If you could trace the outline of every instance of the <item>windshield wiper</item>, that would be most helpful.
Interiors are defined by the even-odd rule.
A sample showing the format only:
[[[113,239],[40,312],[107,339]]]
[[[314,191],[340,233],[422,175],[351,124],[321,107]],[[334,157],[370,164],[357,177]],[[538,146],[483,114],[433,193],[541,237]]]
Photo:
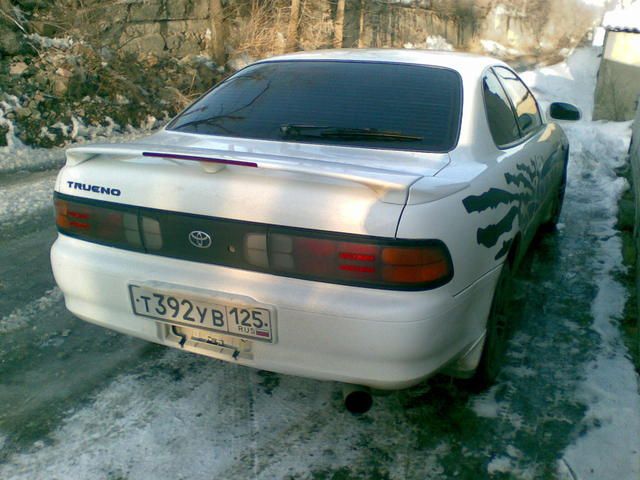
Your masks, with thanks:
[[[420,136],[410,135],[395,131],[380,130],[373,128],[346,128],[325,126],[313,125],[289,124],[284,124],[280,126],[280,132],[284,137],[301,138],[336,138],[348,140],[366,139],[394,141],[422,141],[424,137]]]

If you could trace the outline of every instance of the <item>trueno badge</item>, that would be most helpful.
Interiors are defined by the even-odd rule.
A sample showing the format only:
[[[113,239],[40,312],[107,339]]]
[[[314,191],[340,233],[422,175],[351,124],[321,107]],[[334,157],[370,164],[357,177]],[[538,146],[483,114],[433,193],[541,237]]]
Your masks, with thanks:
[[[190,231],[188,238],[190,243],[194,246],[198,248],[208,248],[212,245],[212,240],[211,236],[207,233],[202,231],[196,231]]]

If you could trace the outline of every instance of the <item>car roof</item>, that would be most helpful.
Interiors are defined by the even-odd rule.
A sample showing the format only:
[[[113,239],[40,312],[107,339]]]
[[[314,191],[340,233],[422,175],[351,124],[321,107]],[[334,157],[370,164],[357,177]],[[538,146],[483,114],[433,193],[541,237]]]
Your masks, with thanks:
[[[457,52],[413,49],[334,49],[330,50],[323,50],[298,52],[269,58],[256,63],[287,60],[292,61],[314,60],[363,61],[413,64],[452,68],[463,75],[466,73],[473,73],[477,74],[489,66],[500,65],[506,65],[502,61],[489,57],[473,54]]]

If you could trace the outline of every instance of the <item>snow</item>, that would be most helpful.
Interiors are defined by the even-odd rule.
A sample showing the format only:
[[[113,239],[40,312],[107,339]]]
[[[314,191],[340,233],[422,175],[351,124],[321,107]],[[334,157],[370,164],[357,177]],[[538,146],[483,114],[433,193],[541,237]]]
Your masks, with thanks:
[[[0,102],[0,124],[8,125],[7,146],[0,147],[0,231],[14,229],[30,222],[33,215],[52,208],[52,194],[58,169],[65,163],[65,148],[54,148],[50,149],[34,148],[25,145],[16,137],[13,123],[3,116],[3,109],[10,108],[15,98]],[[97,126],[86,126],[80,119],[73,117],[71,125],[59,123],[49,128],[58,128],[67,132],[73,140],[70,145],[89,143],[110,143],[132,141],[152,133],[160,123],[156,118],[150,116],[144,124],[138,129],[127,126],[124,131],[110,118],[105,118],[105,125]]]
[[[23,307],[18,307],[7,316],[0,318],[0,334],[10,333],[29,326],[33,318],[46,312],[52,307],[63,299],[62,293],[57,286],[45,292],[43,296],[31,303]]]
[[[606,12],[603,18],[602,25],[608,29],[633,31],[640,32],[640,1],[636,1],[625,8],[620,6],[613,10]]]
[[[501,44],[497,42],[492,40],[483,39],[479,41],[485,53],[489,55],[495,56],[500,58],[508,56],[514,56],[523,54],[519,50],[512,48],[506,47]]]
[[[73,414],[55,434],[49,445],[34,445],[29,452],[13,456],[11,465],[0,465],[0,478],[24,478],[122,478],[149,479],[202,478],[203,472],[209,472],[212,478],[235,478],[231,467],[240,461],[258,468],[257,459],[247,454],[248,447],[254,443],[257,435],[263,438],[262,478],[285,478],[288,468],[274,464],[283,452],[278,450],[268,451],[268,439],[286,442],[291,453],[300,448],[301,440],[317,425],[318,417],[300,417],[311,407],[319,411],[332,401],[330,384],[319,390],[317,382],[290,377],[282,378],[289,388],[277,388],[270,396],[251,387],[260,381],[255,371],[231,365],[219,369],[208,360],[202,361],[194,357],[186,372],[182,352],[170,351],[158,362],[154,362],[155,374],[141,373],[121,377],[98,395],[92,405]],[[337,418],[332,426],[315,439],[316,445],[348,454],[352,438],[343,423],[349,414],[345,413],[342,419]],[[188,379],[178,384],[172,376],[176,372],[189,373]]]
[[[64,161],[64,148],[56,148],[50,149],[34,148],[24,145],[16,135],[16,128],[13,122],[5,116],[20,107],[20,100],[13,95],[5,94],[0,97],[0,126],[7,128],[6,139],[6,146],[0,147],[0,175],[20,171],[36,171],[57,168],[61,167]],[[134,128],[129,125],[123,128],[113,121],[110,117],[106,117],[101,125],[86,125],[79,117],[71,116],[71,124],[57,123],[48,127],[43,127],[40,134],[44,137],[53,135],[51,129],[57,129],[70,138],[71,144],[94,143],[108,143],[131,140],[152,132],[163,124],[168,119],[158,119],[149,115],[139,128]]]
[[[426,41],[426,48],[430,50],[434,50],[453,51],[454,49],[452,45],[444,38],[440,36],[427,36]]]
[[[581,373],[585,378],[576,396],[589,406],[583,422],[586,432],[567,448],[558,468],[559,472],[568,467],[579,479],[615,480],[625,478],[640,478],[640,402],[638,376],[626,353],[616,320],[622,316],[626,298],[626,290],[615,277],[616,273],[623,270],[621,240],[616,234],[615,226],[619,198],[628,187],[627,182],[616,175],[615,169],[625,165],[630,136],[631,122],[590,122],[598,62],[598,49],[577,50],[565,63],[523,74],[523,78],[536,92],[546,106],[552,101],[561,100],[576,104],[582,109],[583,120],[576,123],[563,125],[570,141],[572,158],[581,158],[581,163],[571,161],[569,171],[569,182],[581,183],[592,190],[593,203],[603,215],[593,219],[592,234],[602,239],[592,260],[598,273],[595,279],[598,290],[592,305],[593,329],[600,335],[601,343],[595,359]]]
[[[52,209],[52,194],[55,182],[55,176],[50,174],[35,181],[18,182],[7,186],[3,186],[0,190],[0,230],[7,228],[15,228],[25,224],[31,220],[30,216],[37,212],[47,209]]]
[[[59,49],[64,50],[71,48],[74,44],[74,40],[68,37],[62,38],[56,38],[44,37],[36,33],[25,35],[27,39],[38,46],[45,48],[55,48]]]
[[[521,77],[533,91],[540,103],[543,110],[547,111],[549,103],[556,101],[562,101],[574,104],[581,109],[583,120],[591,120],[595,87],[595,78],[599,66],[598,49],[587,48],[576,50],[566,61],[559,64],[523,73]],[[591,126],[599,128],[606,128],[602,122]],[[580,126],[589,128],[589,124],[581,121]]]
[[[430,50],[453,51],[454,47],[443,37],[435,35],[430,35],[425,38],[425,43],[421,45],[408,42],[403,44],[403,48],[408,49],[415,49],[424,48]]]

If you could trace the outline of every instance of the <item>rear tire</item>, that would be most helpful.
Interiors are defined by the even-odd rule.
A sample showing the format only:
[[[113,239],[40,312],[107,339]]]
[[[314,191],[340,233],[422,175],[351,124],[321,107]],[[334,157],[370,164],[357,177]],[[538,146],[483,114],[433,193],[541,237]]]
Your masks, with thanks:
[[[505,261],[496,287],[487,323],[485,341],[480,361],[474,375],[469,381],[474,390],[483,390],[491,386],[495,381],[500,371],[504,360],[509,333],[509,305],[511,296],[512,278],[511,265]]]

